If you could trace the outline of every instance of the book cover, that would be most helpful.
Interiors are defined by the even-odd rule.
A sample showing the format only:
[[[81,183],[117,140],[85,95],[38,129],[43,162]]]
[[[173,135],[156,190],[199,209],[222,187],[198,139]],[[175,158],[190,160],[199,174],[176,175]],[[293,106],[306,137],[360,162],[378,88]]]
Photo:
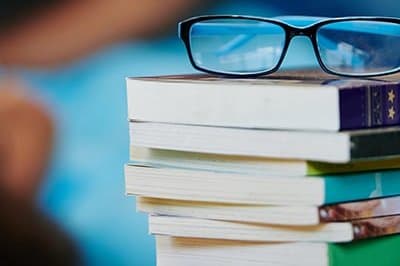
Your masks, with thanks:
[[[358,241],[353,243],[337,244],[329,244],[328,252],[329,262],[329,266],[377,266],[375,265],[384,266],[395,266],[399,265],[400,259],[400,254],[397,249],[400,245],[400,235],[395,235],[393,236],[383,237],[370,240]]]
[[[359,201],[325,205],[319,207],[319,218],[320,222],[331,222],[346,221],[362,219],[384,216],[395,215],[400,215],[400,196],[392,196],[394,197],[381,198]]]

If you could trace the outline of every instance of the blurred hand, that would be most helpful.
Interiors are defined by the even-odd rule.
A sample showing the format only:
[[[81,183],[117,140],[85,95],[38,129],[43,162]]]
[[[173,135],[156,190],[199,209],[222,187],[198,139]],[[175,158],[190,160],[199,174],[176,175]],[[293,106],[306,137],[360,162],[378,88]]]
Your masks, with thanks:
[[[145,0],[115,0],[111,1],[97,0],[82,0],[80,1],[62,1],[58,4],[31,16],[21,23],[3,32],[0,37],[0,64],[11,66],[15,65],[47,67],[66,63],[83,55],[93,52],[97,49],[109,44],[129,38],[141,38],[160,33],[170,26],[176,29],[176,22],[180,20],[183,15],[196,6],[207,1],[191,0]]]
[[[0,80],[0,122],[1,126],[0,135],[0,186],[14,197],[23,200],[33,200],[38,189],[50,154],[52,141],[53,132],[51,120],[44,110],[36,103],[29,100],[23,92],[23,86],[16,81],[4,80]]]

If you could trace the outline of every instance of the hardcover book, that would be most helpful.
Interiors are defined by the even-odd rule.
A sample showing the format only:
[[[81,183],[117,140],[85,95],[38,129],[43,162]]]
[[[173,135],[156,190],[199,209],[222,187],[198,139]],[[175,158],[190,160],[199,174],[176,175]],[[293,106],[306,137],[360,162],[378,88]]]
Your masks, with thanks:
[[[217,126],[232,127],[309,130],[326,130],[333,131],[369,128],[398,125],[400,121],[400,87],[398,82],[389,80],[343,79],[315,75],[314,71],[307,75],[271,76],[254,79],[230,79],[198,74],[191,75],[132,78],[127,79],[128,112],[130,120]]]

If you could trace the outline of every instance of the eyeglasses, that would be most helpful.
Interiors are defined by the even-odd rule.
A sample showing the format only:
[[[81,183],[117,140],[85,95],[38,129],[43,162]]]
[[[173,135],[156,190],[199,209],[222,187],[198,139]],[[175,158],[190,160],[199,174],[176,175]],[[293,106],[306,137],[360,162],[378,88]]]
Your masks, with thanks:
[[[357,77],[369,77],[390,74],[400,71],[400,19],[396,18],[374,17],[351,17],[324,19],[304,27],[297,27],[276,19],[271,19],[256,17],[228,15],[220,16],[203,16],[191,18],[179,23],[179,35],[186,47],[191,63],[196,69],[210,73],[231,76],[249,77],[268,74],[278,70],[286,54],[291,39],[296,36],[306,36],[311,40],[316,57],[322,69],[327,73],[344,76]]]

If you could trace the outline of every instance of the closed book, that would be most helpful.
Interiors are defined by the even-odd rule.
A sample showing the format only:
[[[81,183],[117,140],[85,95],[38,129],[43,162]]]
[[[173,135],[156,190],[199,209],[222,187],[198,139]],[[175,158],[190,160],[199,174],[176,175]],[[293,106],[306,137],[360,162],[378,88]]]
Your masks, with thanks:
[[[191,169],[151,167],[147,165],[133,164],[125,166],[125,188],[127,194],[157,198],[210,202],[245,204],[290,205],[308,205],[319,206],[328,204],[400,195],[400,185],[399,170],[376,172],[370,172],[342,175],[333,175],[309,177],[296,177],[272,176],[267,173],[262,175],[227,173],[195,170]]]
[[[187,168],[222,172],[249,173],[259,174],[264,173],[288,176],[308,176],[328,174],[345,173],[366,171],[388,169],[396,169],[400,168],[400,158],[390,158],[374,160],[360,161],[355,161],[343,164],[336,163],[326,163],[313,161],[299,160],[282,159],[252,156],[242,156],[218,154],[178,151],[174,150],[157,149],[135,146],[130,146],[130,157],[131,161],[141,162],[143,164],[166,166],[178,168]]]
[[[234,127],[279,129],[322,130],[336,131],[398,125],[400,120],[399,109],[400,103],[399,94],[400,87],[398,81],[339,79],[326,79],[322,77],[314,76],[310,78],[291,76],[282,78],[276,77],[263,77],[256,79],[227,79],[202,75],[185,75],[181,76],[168,76],[136,78],[127,78],[127,92],[129,119],[144,121]]]
[[[391,266],[399,266],[400,254],[397,249],[400,245],[400,236],[395,236],[385,237],[342,244],[322,243],[260,243],[237,241],[232,241],[186,238],[177,238],[165,236],[156,236],[157,256],[157,266],[216,266],[289,266]]]
[[[391,197],[359,201],[334,204],[319,206],[299,206],[240,204],[227,204],[208,202],[184,201],[141,197],[137,197],[136,204],[137,210],[151,214],[169,216],[191,217],[195,218],[219,220],[255,223],[275,224],[284,225],[316,225],[325,222],[338,222],[379,217],[400,214],[400,196]]]
[[[400,234],[400,215],[387,216],[343,222],[332,222],[309,226],[290,226],[263,224],[203,219],[186,217],[164,216],[159,216],[149,215],[149,233],[157,235],[165,235],[177,237],[200,238],[234,240],[249,241],[272,242],[291,242],[295,241],[304,242],[330,242],[334,243],[347,242],[396,234]]]
[[[319,131],[292,131],[233,128],[189,125],[132,121],[130,125],[130,143],[134,146],[183,151],[231,155],[252,156],[286,159],[296,159],[336,163],[346,163],[357,160],[367,160],[387,158],[400,156],[400,127],[337,132]]]

